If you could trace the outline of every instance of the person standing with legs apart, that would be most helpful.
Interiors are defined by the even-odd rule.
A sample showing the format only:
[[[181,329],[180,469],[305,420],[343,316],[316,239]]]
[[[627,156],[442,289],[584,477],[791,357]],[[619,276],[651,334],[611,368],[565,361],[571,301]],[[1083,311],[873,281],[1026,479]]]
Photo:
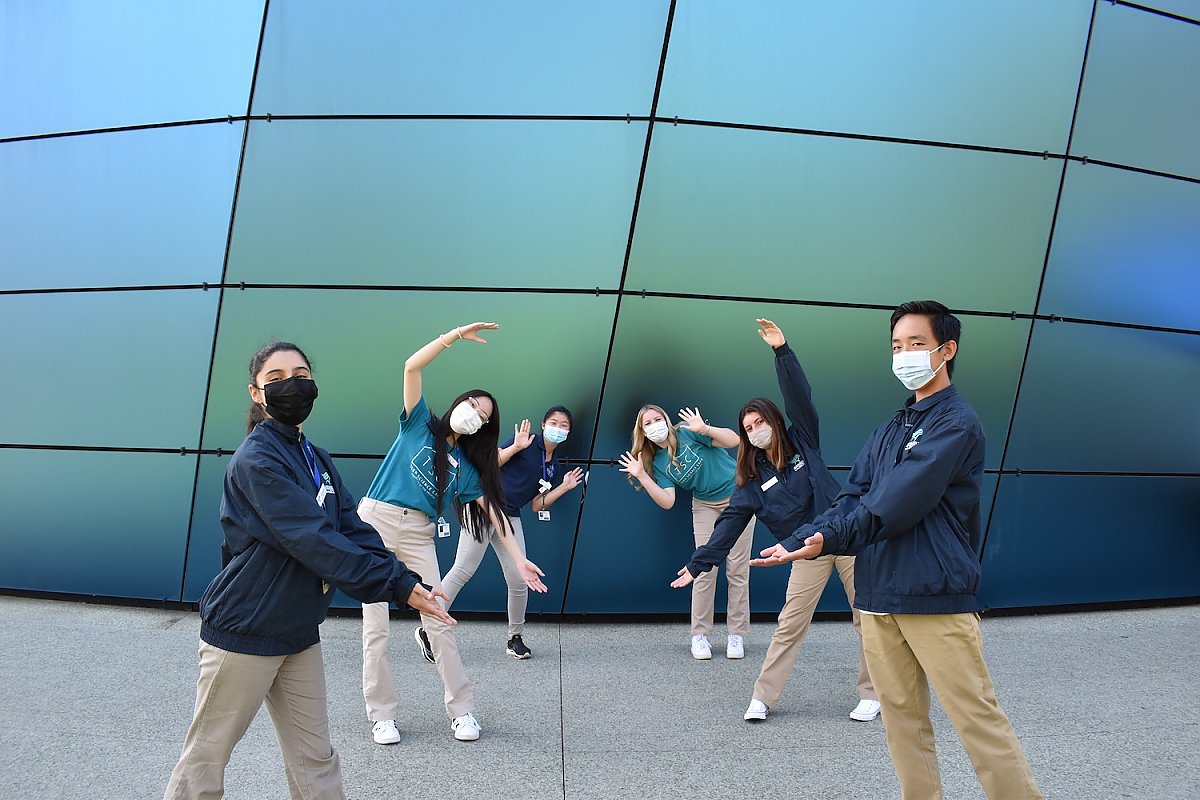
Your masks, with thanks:
[[[461,522],[460,536],[474,536],[479,541],[490,527],[496,531],[525,583],[536,591],[546,591],[539,568],[523,556],[503,512],[497,448],[500,412],[494,396],[478,388],[461,394],[441,417],[433,416],[422,393],[422,372],[436,357],[460,340],[485,343],[477,332],[500,327],[494,323],[478,322],[461,326],[436,337],[406,359],[403,375],[403,409],[399,419],[399,433],[359,507],[359,515],[378,530],[385,545],[440,592],[442,587],[433,537],[449,537],[451,528],[444,515],[450,500]],[[400,740],[396,725],[399,703],[388,656],[389,614],[386,604],[363,604],[363,692],[375,742],[390,745]],[[444,687],[445,704],[454,737],[461,741],[478,740],[481,728],[473,714],[475,700],[452,631],[438,616],[422,614],[422,625],[413,632],[426,659],[435,662]]]
[[[558,486],[553,486],[561,467],[555,455],[558,446],[565,442],[571,429],[571,413],[564,406],[554,406],[544,414],[541,434],[531,434],[529,419],[514,427],[514,436],[501,445],[498,453],[504,499],[504,509],[518,547],[523,554],[527,552],[520,511],[528,503],[542,523],[550,520],[550,508],[558,499],[578,485],[583,477],[583,471],[577,468],[562,475]],[[497,555],[508,588],[508,636],[505,653],[519,660],[532,658],[532,652],[523,639],[528,593],[527,588],[513,561],[499,539],[500,533],[490,526],[482,540],[460,535],[454,564],[442,580],[450,605],[474,574],[490,545]]]
[[[680,570],[672,586],[680,589],[724,560],[749,520],[757,518],[781,541],[830,504],[838,489],[820,452],[819,420],[809,383],[797,357],[778,326],[768,319],[757,319],[759,336],[774,350],[777,379],[791,425],[786,425],[776,404],[765,398],[753,398],[741,408],[735,491],[726,510],[719,516],[710,543],[696,549],[690,565]],[[792,673],[822,592],[836,569],[852,606],[854,601],[853,556],[828,556],[793,564],[782,609],[744,719],[748,721],[766,720],[770,708],[775,708]],[[856,721],[871,721],[879,714],[879,706],[860,645],[857,688],[859,703],[849,714]],[[860,633],[859,612],[852,611],[854,628]]]
[[[434,598],[444,595],[420,584],[420,578],[385,549],[378,533],[356,516],[354,502],[326,451],[312,445],[301,430],[318,395],[309,360],[295,344],[276,342],[261,348],[249,362],[251,407],[247,435],[227,466],[221,505],[223,567],[204,592],[200,602],[200,669],[193,720],[164,796],[167,800],[220,798],[224,792],[224,772],[232,752],[265,700],[278,737],[291,798],[344,798],[339,757],[330,742],[325,681],[319,631],[336,588],[363,602],[405,603],[447,625],[455,624]]]
[[[718,516],[727,508],[734,486],[734,461],[727,449],[738,445],[738,434],[727,428],[709,426],[701,416],[698,408],[681,409],[679,426],[670,426],[666,413],[658,405],[648,404],[639,409],[633,430],[631,449],[617,458],[621,469],[638,491],[643,489],[660,508],[669,509],[675,505],[676,487],[691,491],[694,544],[698,547],[708,543]],[[728,587],[727,616],[727,658],[744,658],[744,637],[749,633],[749,561],[753,535],[753,519],[747,523],[727,559],[726,576]],[[713,569],[694,583],[691,601],[691,655],[698,660],[712,659],[710,638],[714,621],[717,569]]]
[[[942,798],[931,720],[929,688],[931,684],[965,748],[988,799],[1020,800],[1043,798],[1011,723],[999,705],[983,655],[978,599],[981,483],[984,466],[984,435],[979,419],[951,382],[962,326],[943,304],[929,300],[904,303],[891,315],[892,372],[913,394],[891,420],[878,427],[857,458],[846,486],[830,508],[751,563],[766,566],[833,553],[857,554],[855,606],[863,613],[862,630],[868,667],[879,694],[888,744],[904,799],[919,800]]]

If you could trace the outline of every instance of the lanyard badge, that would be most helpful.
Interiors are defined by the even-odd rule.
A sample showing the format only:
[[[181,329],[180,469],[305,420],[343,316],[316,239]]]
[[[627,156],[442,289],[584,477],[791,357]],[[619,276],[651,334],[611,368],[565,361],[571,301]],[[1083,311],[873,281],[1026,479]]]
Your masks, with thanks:
[[[436,528],[438,538],[448,538],[451,533],[450,523],[443,517],[438,517]]]

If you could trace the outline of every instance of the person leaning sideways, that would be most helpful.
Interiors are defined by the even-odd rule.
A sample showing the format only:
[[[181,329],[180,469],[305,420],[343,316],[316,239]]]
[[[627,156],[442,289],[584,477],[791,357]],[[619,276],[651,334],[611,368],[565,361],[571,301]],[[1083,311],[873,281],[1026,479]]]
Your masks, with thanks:
[[[545,413],[540,434],[531,434],[528,418],[514,426],[514,436],[499,447],[498,458],[500,463],[504,510],[512,531],[512,537],[523,555],[527,552],[520,512],[523,505],[530,504],[539,521],[550,521],[550,507],[567,492],[579,485],[584,473],[578,467],[562,475],[558,486],[554,485],[560,466],[555,454],[557,449],[569,436],[573,420],[569,410],[562,406],[554,406]],[[532,658],[532,652],[523,639],[528,590],[521,575],[500,538],[502,534],[490,525],[482,539],[460,535],[454,564],[441,582],[451,605],[478,568],[490,543],[500,563],[508,591],[508,621],[506,653],[519,660]]]
[[[943,304],[933,301],[903,303],[891,316],[892,372],[915,395],[871,436],[856,460],[845,488],[827,511],[751,562],[756,566],[767,566],[828,553],[857,554],[855,606],[863,613],[862,632],[868,667],[880,699],[888,744],[904,799],[942,797],[930,715],[930,684],[958,734],[987,796],[993,800],[1019,800],[1042,797],[1012,725],[999,706],[983,655],[978,601],[981,481],[984,463],[984,435],[977,415],[950,383],[962,326]]]
[[[229,461],[224,481],[221,509],[223,568],[206,589],[200,601],[200,672],[193,720],[164,796],[168,798],[210,798],[223,796],[225,768],[233,749],[265,700],[278,736],[291,798],[343,798],[339,757],[331,745],[319,628],[337,588],[359,601],[406,604],[451,626],[454,622],[437,603],[438,592],[420,584],[420,578],[386,550],[377,532],[358,518],[353,500],[326,451],[314,446],[300,430],[318,396],[309,360],[294,343],[276,342],[259,349],[249,364],[251,407],[247,436]]]
[[[769,319],[757,319],[760,337],[773,348],[777,379],[791,425],[786,425],[778,407],[769,398],[753,398],[741,408],[735,491],[727,508],[721,513],[709,543],[696,549],[689,565],[679,571],[671,585],[679,589],[723,561],[747,524],[758,518],[780,541],[829,505],[839,489],[825,463],[820,448],[819,420],[809,383],[796,354],[788,344],[781,329]],[[753,722],[766,720],[769,709],[776,706],[793,671],[822,592],[836,569],[852,606],[854,601],[854,557],[829,555],[792,564],[784,603],[744,719]],[[852,720],[868,722],[876,718],[880,708],[860,645],[857,690],[859,702],[849,714]],[[851,611],[855,631],[860,633],[859,612]]]
[[[500,411],[495,397],[480,388],[460,394],[441,417],[433,415],[422,393],[423,369],[459,340],[486,343],[478,331],[500,327],[494,323],[475,322],[441,334],[407,358],[403,373],[403,409],[399,417],[399,431],[359,507],[359,515],[378,530],[386,546],[441,593],[441,583],[434,536],[449,536],[452,528],[444,516],[450,500],[461,524],[460,535],[481,541],[489,527],[500,532],[500,539],[525,583],[536,591],[545,592],[541,571],[517,546],[504,514],[497,449]],[[398,743],[400,737],[395,722],[400,705],[388,657],[389,611],[384,604],[363,604],[363,695],[375,742],[382,745]],[[438,615],[422,614],[422,625],[413,632],[425,660],[435,663],[444,688],[444,701],[454,737],[461,742],[479,739],[481,728],[473,714],[475,699],[453,633]]]
[[[694,546],[699,547],[709,543],[717,518],[728,506],[734,487],[735,462],[727,449],[738,446],[738,434],[731,429],[707,425],[697,407],[679,410],[680,422],[677,426],[670,425],[666,414],[658,405],[646,404],[638,412],[632,434],[631,450],[619,456],[620,471],[625,472],[636,490],[644,490],[659,507],[670,510],[674,505],[677,487],[691,491]],[[749,568],[754,522],[750,519],[726,559],[726,578],[728,586],[726,657],[732,659],[744,658],[744,637],[749,633]],[[710,640],[714,621],[717,569],[711,569],[694,582],[691,599],[691,655],[698,660],[708,660],[712,657]]]

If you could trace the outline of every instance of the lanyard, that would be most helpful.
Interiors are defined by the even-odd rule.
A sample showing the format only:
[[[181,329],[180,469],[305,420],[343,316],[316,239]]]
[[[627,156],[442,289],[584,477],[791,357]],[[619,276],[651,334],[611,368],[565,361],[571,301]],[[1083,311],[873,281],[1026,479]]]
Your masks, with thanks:
[[[304,454],[306,462],[311,472],[315,485],[319,488],[322,484],[322,480],[318,468],[316,455],[308,439],[302,440],[302,450]]]

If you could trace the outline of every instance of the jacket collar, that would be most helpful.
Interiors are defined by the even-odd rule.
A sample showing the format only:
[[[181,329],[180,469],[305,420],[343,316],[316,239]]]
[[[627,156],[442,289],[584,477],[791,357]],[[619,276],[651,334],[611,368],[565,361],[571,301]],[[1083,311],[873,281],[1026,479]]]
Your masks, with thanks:
[[[925,411],[943,402],[948,399],[957,395],[957,390],[954,384],[950,384],[948,387],[918,402],[914,402],[915,398],[915,394],[910,396],[905,402],[904,408],[900,410],[909,409],[920,412]]]
[[[294,443],[298,443],[302,438],[302,434],[300,428],[282,423],[275,419],[268,417],[258,424],[264,426],[268,429],[280,435],[288,441]]]

